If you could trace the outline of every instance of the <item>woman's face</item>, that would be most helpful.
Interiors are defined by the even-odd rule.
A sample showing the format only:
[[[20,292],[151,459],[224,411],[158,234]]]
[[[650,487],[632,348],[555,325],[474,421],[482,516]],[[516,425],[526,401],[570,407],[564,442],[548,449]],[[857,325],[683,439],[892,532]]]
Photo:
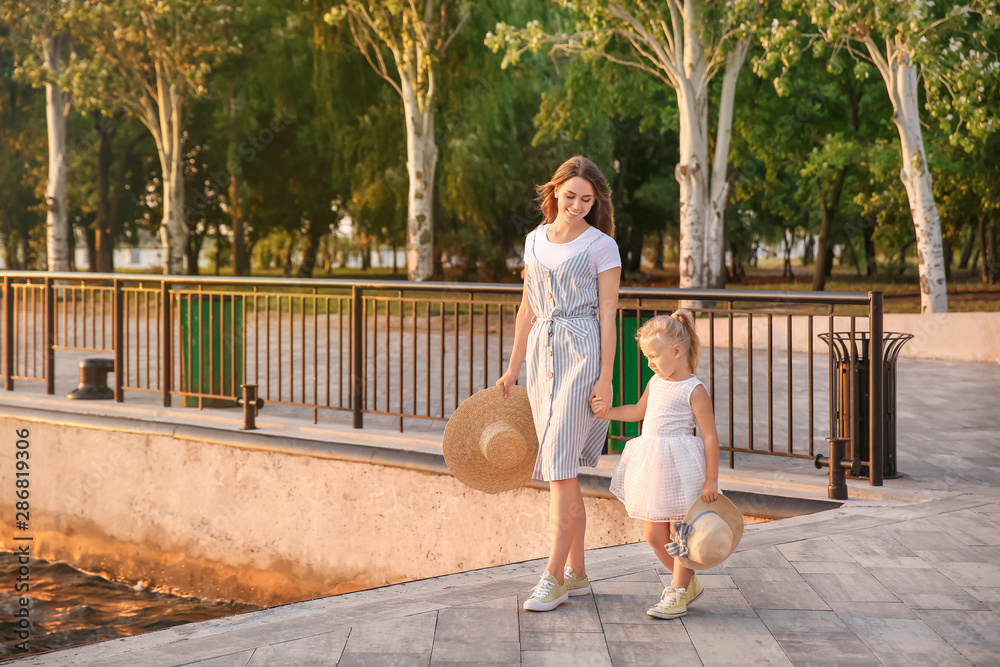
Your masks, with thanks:
[[[594,191],[590,182],[580,177],[573,177],[556,188],[556,193],[558,208],[558,215],[563,221],[571,224],[582,221],[592,208],[594,201]]]

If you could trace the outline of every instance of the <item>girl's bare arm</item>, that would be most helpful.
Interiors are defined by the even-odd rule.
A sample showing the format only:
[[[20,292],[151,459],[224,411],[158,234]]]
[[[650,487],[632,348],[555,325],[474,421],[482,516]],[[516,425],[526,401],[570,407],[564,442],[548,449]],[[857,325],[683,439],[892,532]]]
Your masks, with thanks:
[[[699,432],[704,444],[706,467],[706,479],[702,492],[702,499],[708,502],[714,502],[718,496],[719,458],[719,443],[716,425],[710,396],[704,386],[698,385],[694,390],[691,396],[691,403]]]
[[[504,397],[509,396],[509,388],[516,383],[520,369],[526,355],[528,334],[532,326],[534,314],[528,299],[527,288],[523,292],[520,306],[515,321],[515,331],[513,347],[507,371],[495,384],[504,388]]]
[[[635,422],[643,420],[646,411],[649,389],[648,383],[647,386],[639,400],[636,404],[613,407],[609,409],[606,418],[612,420],[626,422]],[[594,399],[591,404],[592,408],[596,416],[600,416],[601,411],[598,406],[594,406],[598,399]]]

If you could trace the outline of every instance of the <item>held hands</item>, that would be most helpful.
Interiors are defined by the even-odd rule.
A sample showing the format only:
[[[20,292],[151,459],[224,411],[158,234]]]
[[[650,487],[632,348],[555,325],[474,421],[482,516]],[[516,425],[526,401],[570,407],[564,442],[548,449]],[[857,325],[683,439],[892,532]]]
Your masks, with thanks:
[[[600,380],[600,378],[593,388],[589,397],[588,401],[595,416],[600,419],[607,419],[611,406],[611,384],[610,380]]]
[[[599,396],[592,396],[590,400],[590,406],[595,417],[602,419],[607,419],[610,409]]]
[[[701,493],[701,498],[706,502],[713,502],[717,500],[718,496],[718,481],[715,482],[706,480]]]

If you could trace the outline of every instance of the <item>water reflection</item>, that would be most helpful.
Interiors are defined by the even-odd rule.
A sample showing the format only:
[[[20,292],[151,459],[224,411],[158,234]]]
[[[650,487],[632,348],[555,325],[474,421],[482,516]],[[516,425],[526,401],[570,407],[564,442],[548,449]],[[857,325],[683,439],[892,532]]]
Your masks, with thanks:
[[[233,602],[210,601],[147,590],[137,590],[131,586],[82,572],[66,564],[33,559],[30,563],[30,607],[31,635],[28,645],[32,653],[139,634],[192,622],[205,620],[260,608]],[[0,648],[0,657],[9,658],[25,654],[14,647],[20,640],[17,636],[13,613],[20,608],[18,600],[24,593],[15,592],[14,585],[19,565],[13,552],[0,551],[0,613],[3,644]]]

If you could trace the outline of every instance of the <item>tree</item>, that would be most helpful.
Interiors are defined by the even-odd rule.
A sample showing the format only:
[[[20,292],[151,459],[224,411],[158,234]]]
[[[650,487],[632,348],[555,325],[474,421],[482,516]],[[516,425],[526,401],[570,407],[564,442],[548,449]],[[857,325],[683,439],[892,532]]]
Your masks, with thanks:
[[[990,73],[995,56],[985,46],[988,34],[996,30],[998,16],[988,3],[975,0],[968,5],[935,4],[934,0],[797,0],[789,5],[808,13],[819,34],[809,36],[833,45],[835,52],[845,48],[853,57],[873,62],[884,82],[893,108],[892,119],[899,136],[901,164],[899,176],[905,188],[915,230],[921,293],[921,313],[947,312],[947,290],[940,224],[923,136],[918,81],[922,77],[926,93],[925,104],[933,116],[957,113],[958,117],[951,128],[954,141],[962,142],[989,132],[987,112],[981,104],[984,80]],[[772,49],[782,53],[786,66],[796,58],[800,33],[797,25],[787,24],[775,31]]]
[[[564,21],[565,27],[547,33],[536,20],[519,31],[501,23],[486,41],[494,49],[506,48],[505,65],[516,62],[524,51],[550,46],[553,51],[603,58],[642,71],[663,81],[676,92],[679,123],[680,158],[673,173],[680,185],[680,284],[681,288],[713,287],[723,280],[724,211],[728,195],[728,165],[735,87],[750,44],[758,4],[749,0],[733,0],[723,5],[702,0],[668,0],[662,3],[585,1],[573,4],[572,20]],[[714,157],[709,163],[709,84],[721,73],[722,83],[717,109]]]
[[[183,143],[184,137],[184,103],[189,96],[203,94],[206,77],[219,57],[239,49],[229,27],[240,5],[233,0],[177,0],[167,3],[150,0],[135,0],[131,2],[76,4],[71,15],[88,50],[83,60],[84,71],[74,79],[74,90],[79,100],[89,108],[123,108],[138,118],[153,135],[162,171],[162,219],[160,231],[165,253],[164,272],[169,275],[183,273],[188,231],[184,215]]]
[[[435,135],[435,108],[439,73],[450,45],[470,16],[471,3],[466,0],[420,0],[383,2],[378,1],[347,0],[329,11],[325,18],[332,24],[347,22],[354,42],[377,73],[388,82],[402,99],[406,131],[407,163],[409,186],[407,205],[407,271],[410,280],[428,280],[434,272],[434,188],[438,151]],[[391,56],[391,64],[387,62],[385,51]]]
[[[45,88],[48,137],[48,183],[45,194],[47,239],[47,263],[49,271],[68,271],[70,267],[70,229],[67,207],[66,125],[72,103],[72,95],[64,91],[66,75],[63,59],[70,39],[65,3],[58,0],[18,0],[4,3],[0,8],[0,24],[9,27],[8,39],[18,57],[17,69],[22,76],[36,86]]]

